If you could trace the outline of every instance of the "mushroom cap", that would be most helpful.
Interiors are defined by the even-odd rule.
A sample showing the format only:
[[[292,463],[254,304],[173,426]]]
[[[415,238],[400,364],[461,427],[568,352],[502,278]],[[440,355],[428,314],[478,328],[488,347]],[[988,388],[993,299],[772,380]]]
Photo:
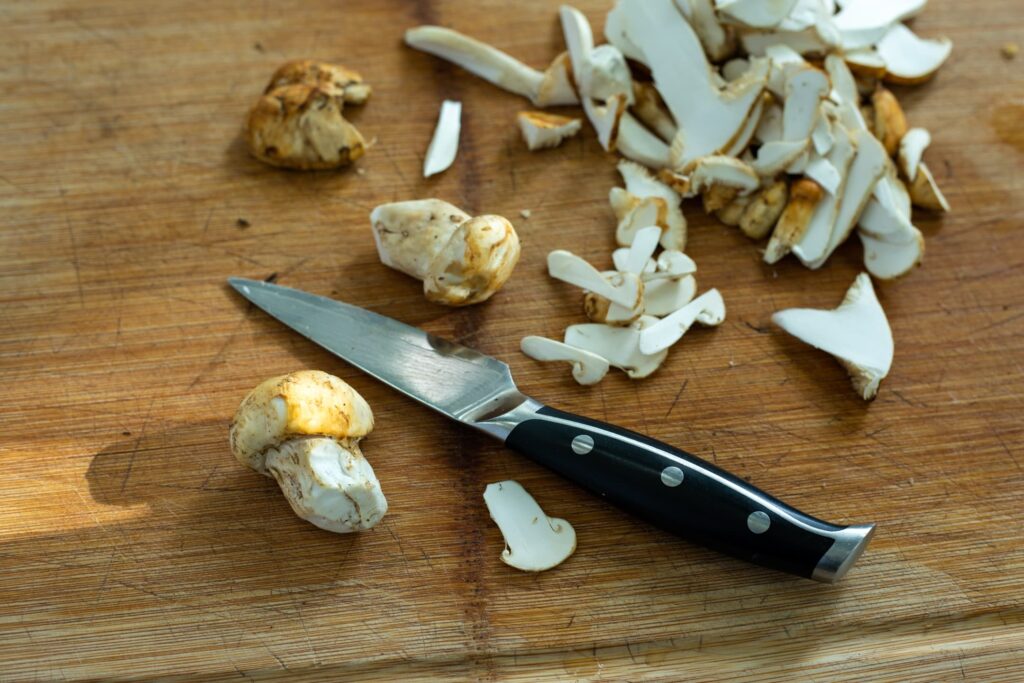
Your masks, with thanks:
[[[365,142],[358,130],[342,116],[342,100],[317,86],[304,83],[294,83],[272,88],[256,102],[249,114],[246,131],[246,137],[251,153],[260,160],[271,165],[301,170],[330,169],[347,165],[365,153]]]
[[[267,450],[265,459],[267,472],[275,478],[296,515],[320,528],[337,533],[347,533],[372,528],[387,512],[387,503],[371,465],[363,456],[355,442],[339,442],[332,438],[314,437],[289,440],[278,447]]]
[[[364,83],[360,73],[340,65],[305,59],[288,61],[275,71],[264,93],[269,93],[279,87],[286,85],[298,83],[315,86],[332,97],[336,97],[350,104],[363,104],[368,98],[371,92],[370,86]]]
[[[514,227],[507,219],[496,215],[484,215],[475,217],[461,224],[430,264],[428,274],[424,281],[424,290],[426,298],[437,303],[453,306],[469,305],[487,300],[508,280],[520,256],[520,243]]]
[[[369,216],[380,260],[386,265],[421,280],[427,277],[433,260],[441,251],[460,225],[469,220],[470,216],[457,207],[440,199],[433,198],[383,204],[374,208]]]
[[[348,441],[342,442],[348,447],[354,446],[356,441],[372,431],[374,422],[372,412],[368,404],[354,389],[341,379],[321,371],[305,370],[268,379],[252,390],[239,405],[230,428],[230,444],[232,452],[239,461],[262,474],[269,475],[266,463],[267,452],[290,439],[308,436],[324,436]]]

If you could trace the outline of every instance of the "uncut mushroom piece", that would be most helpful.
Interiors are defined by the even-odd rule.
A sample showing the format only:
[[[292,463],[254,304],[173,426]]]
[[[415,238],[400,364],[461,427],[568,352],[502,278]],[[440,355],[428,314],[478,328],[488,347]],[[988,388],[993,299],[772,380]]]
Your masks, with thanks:
[[[773,322],[790,334],[805,342],[832,355],[847,369],[857,393],[866,401],[876,397],[880,381],[886,377],[891,367],[894,350],[892,334],[884,312],[876,296],[869,275],[861,272],[850,287],[839,307],[833,310],[801,309],[789,309],[777,312],[772,317]]]
[[[344,104],[363,104],[370,95],[370,87],[363,83],[360,75],[342,66],[308,60],[287,62],[275,72],[263,95],[250,110],[245,131],[247,143],[252,154],[259,160],[271,165],[299,170],[333,169],[348,165],[365,153],[366,143],[359,131],[342,116]]]
[[[438,199],[424,199],[378,205],[369,215],[380,260],[386,265],[423,281],[425,298],[436,303],[452,306],[470,305],[487,300],[509,279],[520,255],[520,245],[517,233],[511,223],[501,216],[487,215],[472,218],[457,207]]]
[[[306,370],[268,379],[251,391],[241,402],[230,427],[229,439],[232,452],[239,461],[257,472],[275,479],[296,515],[320,528],[337,533],[348,533],[372,528],[387,512],[387,503],[373,469],[360,450],[359,441],[373,430],[374,422],[372,412],[365,400],[343,380],[323,372]]]

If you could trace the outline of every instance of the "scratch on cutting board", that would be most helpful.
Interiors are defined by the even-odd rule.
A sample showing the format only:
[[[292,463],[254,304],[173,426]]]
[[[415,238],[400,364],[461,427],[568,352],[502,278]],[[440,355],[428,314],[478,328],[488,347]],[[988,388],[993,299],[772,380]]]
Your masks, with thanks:
[[[665,415],[664,419],[668,418],[678,402],[682,394],[685,390],[688,384],[689,379],[683,380],[683,382],[673,401]]]
[[[123,494],[130,476],[139,447],[145,435],[151,414],[153,405],[156,397],[152,397],[150,402],[140,432],[139,436],[135,441],[123,479],[118,493]]]
[[[80,305],[84,306],[84,295],[81,277],[78,251],[75,234],[69,217],[65,215],[65,221],[72,250],[72,263],[75,273],[78,297]]]

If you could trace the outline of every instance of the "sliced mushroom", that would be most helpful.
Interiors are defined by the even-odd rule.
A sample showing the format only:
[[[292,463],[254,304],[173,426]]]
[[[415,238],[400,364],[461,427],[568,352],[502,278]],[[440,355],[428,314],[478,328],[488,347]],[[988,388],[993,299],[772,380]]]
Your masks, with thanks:
[[[638,229],[654,225],[665,226],[667,218],[667,205],[664,199],[657,197],[646,197],[641,199],[621,187],[613,187],[609,193],[609,201],[618,222],[616,230],[616,242],[621,245],[631,245]]]
[[[884,59],[872,48],[845,51],[842,56],[847,65],[854,74],[863,78],[874,80],[883,78],[886,72]]]
[[[609,43],[618,48],[625,56],[634,61],[646,65],[646,60],[643,52],[630,36],[630,31],[627,2],[622,0],[618,0],[607,16],[604,28],[604,34]]]
[[[644,299],[644,314],[652,316],[662,316],[670,314],[690,302],[696,294],[696,281],[693,275],[697,269],[696,265],[690,257],[676,250],[665,250],[658,256],[655,270],[640,275],[645,282]]]
[[[424,159],[423,170],[424,177],[429,177],[448,169],[454,161],[457,154],[461,127],[461,103],[457,101],[443,100],[438,120],[432,139],[429,145]]]
[[[712,211],[718,209],[738,194],[749,194],[760,186],[760,178],[751,166],[738,159],[724,155],[710,155],[696,160],[689,169],[689,190],[691,194],[705,193],[713,188],[721,188],[728,190],[720,195],[724,203],[713,202],[705,204],[706,210]]]
[[[239,461],[257,472],[275,479],[296,515],[323,529],[339,533],[347,533],[372,528],[387,512],[387,503],[372,468],[363,456],[359,446],[360,440],[372,431],[374,424],[372,412],[365,400],[347,383],[327,373],[307,370],[269,379],[257,386],[242,401],[233,419],[229,433],[231,450]]]
[[[638,119],[666,142],[672,142],[677,132],[677,127],[660,96],[652,84],[639,81],[633,81],[634,98],[633,111]]]
[[[791,251],[806,265],[814,263],[823,256],[828,247],[837,212],[844,192],[849,168],[856,153],[853,137],[840,125],[835,142],[827,158],[840,174],[841,178],[837,193],[826,193],[816,205],[808,225],[800,241],[792,247]]]
[[[884,145],[886,153],[891,157],[895,157],[901,140],[907,132],[907,120],[901,107],[893,94],[888,89],[880,87],[873,93],[871,98],[874,118],[872,132]]]
[[[573,377],[580,385],[594,385],[601,381],[607,373],[610,366],[607,360],[588,351],[570,346],[561,342],[543,337],[535,336],[527,336],[521,340],[521,349],[524,354],[536,360],[544,362],[559,361],[571,363]]]
[[[532,497],[517,481],[503,481],[487,485],[484,494],[484,500],[492,519],[498,526],[505,540],[505,548],[501,555],[502,562],[522,571],[542,571],[550,569],[565,561],[576,549],[576,535],[574,529],[566,520],[548,517]]]
[[[736,80],[741,77],[749,69],[750,63],[748,59],[744,58],[733,58],[724,63],[721,67],[721,75],[728,83]]]
[[[908,180],[912,180],[916,178],[919,166],[924,152],[931,142],[930,132],[923,128],[912,128],[905,133],[899,141],[898,158],[900,169]]]
[[[580,119],[533,111],[522,111],[517,116],[517,122],[527,146],[531,151],[548,148],[557,147],[566,139],[575,135],[580,131],[582,124]]]
[[[864,248],[864,262],[867,269],[872,275],[880,279],[888,280],[900,277],[908,273],[921,263],[925,247],[923,237],[919,230],[911,226],[912,232],[908,241],[899,241],[892,239],[879,239],[862,230],[857,231]]]
[[[856,391],[867,401],[876,396],[880,381],[886,377],[891,367],[894,349],[891,331],[884,312],[876,296],[869,276],[862,272],[855,280],[839,307],[831,311],[812,309],[789,309],[777,312],[772,317],[773,322],[790,334],[805,342],[834,356],[848,371]]]
[[[897,23],[892,25],[878,43],[876,47],[878,53],[885,62],[886,70],[885,80],[893,83],[904,84],[916,84],[929,80],[947,59],[952,49],[952,42],[945,38],[934,40],[920,38],[904,25]]]
[[[809,226],[816,207],[824,195],[821,187],[812,180],[804,178],[795,181],[790,189],[788,202],[777,222],[764,254],[764,262],[774,264],[788,254],[794,245],[801,241]]]
[[[601,273],[603,278],[619,291],[625,291],[636,293],[629,306],[614,302],[592,291],[585,292],[583,302],[584,313],[591,321],[619,326],[629,325],[638,319],[644,312],[644,299],[645,285],[639,275],[631,272],[607,271]]]
[[[688,12],[685,17],[689,25],[692,26],[709,58],[714,61],[722,61],[734,52],[736,48],[735,36],[729,27],[723,26],[718,20],[712,0],[679,0],[678,5]]]
[[[769,100],[770,96],[766,93],[757,101],[748,115],[746,122],[729,145],[724,151],[726,155],[735,156],[741,156],[750,144],[758,127],[766,105]]]
[[[568,60],[562,56],[553,61],[550,67],[543,73],[529,67],[507,54],[473,38],[440,26],[422,26],[405,31],[405,41],[409,46],[449,61],[501,88],[528,98],[537,107],[579,104],[579,100],[571,83],[568,68]]]
[[[673,162],[678,168],[700,157],[719,152],[727,148],[747,121],[748,115],[760,98],[770,65],[768,60],[754,59],[745,75],[723,90],[719,90],[697,35],[669,0],[629,0],[630,29],[643,38],[641,47],[652,72],[656,86],[678,127]]]
[[[585,260],[568,251],[556,250],[548,254],[547,262],[549,275],[554,278],[571,284],[598,295],[611,302],[630,310],[636,307],[643,295],[643,283],[635,275],[631,278],[620,278],[613,282]]]
[[[763,29],[774,28],[784,19],[788,16],[797,0],[716,0],[715,5],[718,12],[730,19],[747,27]]]
[[[738,222],[741,231],[749,238],[759,240],[767,236],[776,224],[786,205],[788,197],[788,183],[784,180],[777,180],[754,194],[752,200],[745,208]]]
[[[841,47],[845,50],[854,50],[871,46],[881,40],[891,25],[916,15],[924,6],[927,0],[855,0],[842,3],[842,10],[835,15],[833,20],[842,37]]]
[[[870,274],[881,279],[892,279],[903,276],[919,265],[924,253],[924,242],[920,231],[910,223],[911,212],[910,197],[903,185],[896,176],[895,168],[890,163],[885,173],[876,185],[873,195],[859,218],[859,235],[864,247],[864,264]]]
[[[380,259],[386,265],[424,281],[424,295],[431,301],[452,306],[462,306],[482,302],[491,297],[509,278],[520,256],[520,242],[512,224],[503,217],[488,215],[472,218],[457,208],[439,199],[400,202],[378,206],[371,213],[370,217]]]
[[[602,148],[610,152],[617,148],[620,124],[626,109],[626,101],[623,95],[612,96],[605,104],[600,104],[585,96],[582,103],[584,111],[595,131]]]
[[[918,171],[909,188],[910,196],[915,206],[934,211],[950,212],[950,206],[934,179],[928,167],[923,161],[918,164]]]
[[[763,56],[768,48],[782,44],[800,55],[815,55],[827,53],[834,45],[823,38],[817,26],[810,26],[797,30],[784,30],[756,31],[744,31],[740,33],[740,43],[744,51],[753,56]]]
[[[667,350],[651,355],[642,354],[639,349],[639,341],[642,330],[658,322],[656,317],[645,315],[627,327],[619,327],[596,323],[591,323],[572,325],[565,330],[564,342],[571,346],[584,349],[608,360],[611,366],[621,369],[631,378],[640,379],[649,376],[659,367],[667,355]]]
[[[696,321],[707,326],[716,326],[723,322],[726,314],[724,301],[717,289],[711,289],[656,323],[650,325],[640,333],[639,352],[650,355],[665,351],[681,338]]]
[[[671,188],[650,174],[646,168],[630,161],[620,161],[617,168],[626,185],[625,191],[641,201],[650,198],[660,199],[664,204],[664,214],[659,214],[656,224],[663,228],[660,244],[666,249],[676,249],[682,251],[685,247],[687,231],[687,224],[681,209],[681,196]],[[629,246],[632,242],[632,233],[621,229],[624,219],[620,215],[620,227],[617,231],[617,239],[622,246]],[[624,207],[624,197],[613,189],[612,193],[619,195],[619,199],[612,199],[613,209],[617,203]],[[641,225],[633,221],[634,228],[646,227],[652,223]],[[617,216],[620,210],[616,209]]]
[[[572,65],[574,80],[581,98],[585,102],[587,98],[605,101],[614,96],[622,95],[628,104],[632,103],[632,77],[624,56],[614,45],[605,45],[595,48],[591,28],[585,16],[570,5],[562,5],[559,12],[564,37]]]

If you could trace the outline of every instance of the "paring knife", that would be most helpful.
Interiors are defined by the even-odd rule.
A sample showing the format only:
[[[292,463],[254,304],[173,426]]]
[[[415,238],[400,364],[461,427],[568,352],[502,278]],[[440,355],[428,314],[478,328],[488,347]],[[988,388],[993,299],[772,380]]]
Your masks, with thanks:
[[[278,320],[363,371],[438,412],[500,440],[513,449],[654,524],[687,539],[748,561],[829,584],[843,577],[868,545],[875,525],[836,526],[807,515],[757,489],[745,481],[689,453],[635,432],[552,408],[519,392],[505,362],[364,309],[295,289],[249,279],[229,278],[229,283],[248,300]]]

